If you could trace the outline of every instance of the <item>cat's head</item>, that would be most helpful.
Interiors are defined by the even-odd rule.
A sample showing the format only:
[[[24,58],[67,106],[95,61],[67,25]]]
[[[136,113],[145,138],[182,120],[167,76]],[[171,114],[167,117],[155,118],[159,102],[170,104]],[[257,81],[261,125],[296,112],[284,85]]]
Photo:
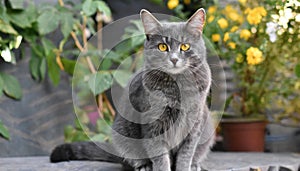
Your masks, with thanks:
[[[182,73],[184,71],[191,68],[199,67],[203,61],[206,61],[206,51],[204,43],[202,36],[203,27],[205,22],[205,11],[202,9],[198,9],[190,19],[185,22],[159,22],[151,13],[146,10],[141,10],[141,13],[140,13],[146,36],[145,45],[144,43],[145,63],[146,67],[154,69],[160,69],[163,71],[174,74]]]

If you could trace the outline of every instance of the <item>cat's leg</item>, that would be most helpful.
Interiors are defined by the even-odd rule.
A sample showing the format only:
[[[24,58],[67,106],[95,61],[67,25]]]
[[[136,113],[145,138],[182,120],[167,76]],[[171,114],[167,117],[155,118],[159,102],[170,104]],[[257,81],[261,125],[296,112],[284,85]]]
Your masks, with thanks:
[[[152,169],[152,165],[150,160],[148,159],[126,159],[126,163],[135,169],[133,170],[136,171],[151,171]]]
[[[145,165],[135,169],[135,171],[152,171],[152,168],[150,164],[146,165]]]
[[[188,136],[185,140],[184,142],[178,151],[177,155],[176,164],[176,171],[191,171],[191,166],[195,150],[198,143],[198,138],[194,137]]]
[[[171,165],[170,158],[169,154],[163,154],[163,155],[156,157],[155,157],[151,159],[152,163],[152,167],[153,171],[171,171]]]
[[[202,144],[198,144],[198,145],[195,151],[192,162],[192,166],[191,167],[192,171],[201,171],[201,163],[207,156],[210,151],[210,149],[214,143],[214,136],[211,137],[211,138],[204,143]]]

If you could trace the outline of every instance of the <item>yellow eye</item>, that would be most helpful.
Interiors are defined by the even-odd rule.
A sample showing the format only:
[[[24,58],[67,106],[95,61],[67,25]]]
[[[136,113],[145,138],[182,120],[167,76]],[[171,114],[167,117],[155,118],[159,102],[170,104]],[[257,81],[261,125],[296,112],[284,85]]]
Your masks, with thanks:
[[[167,51],[168,49],[167,45],[165,43],[161,43],[158,45],[158,49],[161,51]]]
[[[181,44],[180,48],[182,51],[186,51],[190,49],[190,44],[186,43],[185,44]]]

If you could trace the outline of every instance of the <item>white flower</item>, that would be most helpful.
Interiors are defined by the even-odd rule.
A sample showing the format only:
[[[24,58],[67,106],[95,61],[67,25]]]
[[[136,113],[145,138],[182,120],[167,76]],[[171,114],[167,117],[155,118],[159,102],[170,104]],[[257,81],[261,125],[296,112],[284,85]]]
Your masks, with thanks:
[[[85,32],[84,33],[87,38],[88,38],[92,35],[91,34],[90,30],[86,28],[87,29],[84,29]]]
[[[276,33],[278,29],[278,24],[274,22],[269,22],[265,25],[267,25],[266,32],[269,36],[271,42],[275,42],[277,39],[277,35]]]
[[[1,55],[4,60],[4,61],[9,62],[13,64],[17,63],[16,62],[11,53],[10,49],[7,47],[6,46],[5,51],[4,49],[1,53]]]
[[[295,17],[295,21],[298,22],[300,22],[300,14],[297,14]]]
[[[17,49],[20,45],[22,41],[22,39],[23,37],[19,35],[16,37],[16,41],[14,47],[15,48]]]

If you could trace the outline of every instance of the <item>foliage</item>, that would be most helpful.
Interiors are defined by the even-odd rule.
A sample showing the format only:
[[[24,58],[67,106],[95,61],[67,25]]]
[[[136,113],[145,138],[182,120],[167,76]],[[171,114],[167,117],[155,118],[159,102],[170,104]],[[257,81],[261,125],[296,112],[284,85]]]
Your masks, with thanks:
[[[0,119],[0,135],[7,139],[11,138],[10,137],[10,135],[7,129],[4,125],[2,121]]]
[[[84,108],[92,103],[89,101],[90,93],[92,92],[94,96],[97,96],[103,99],[102,108],[101,110],[94,109],[85,109],[81,110],[78,108],[76,109],[77,119],[75,122],[75,127],[69,126],[65,127],[65,133],[66,141],[70,142],[75,141],[87,141],[91,139],[99,141],[111,141],[110,133],[110,129],[115,113],[110,104],[105,91],[111,88],[114,83],[118,83],[121,87],[125,87],[129,79],[134,71],[141,67],[143,60],[141,50],[145,37],[144,38],[142,23],[139,21],[133,20],[131,25],[125,28],[125,33],[122,38],[123,41],[115,46],[112,50],[104,49],[104,53],[101,57],[102,62],[95,65],[99,65],[99,71],[91,74],[83,58],[82,58],[77,61],[77,65],[81,64],[80,66],[85,68],[81,68],[75,71],[73,79],[73,83],[81,90],[77,94],[79,99],[81,99],[82,104],[78,104]],[[89,115],[96,111],[100,116],[96,123],[91,123]],[[118,65],[118,69],[114,67]],[[89,79],[82,79],[87,77]]]
[[[300,72],[299,55],[300,39],[299,21],[300,23],[299,2],[295,1],[278,1],[274,0],[262,1],[257,1],[239,0],[239,2],[234,4],[229,4],[223,7],[216,0],[214,5],[204,2],[201,3],[206,6],[207,17],[204,35],[212,41],[214,48],[223,61],[224,59],[237,77],[233,80],[237,83],[237,88],[230,96],[228,100],[228,107],[234,110],[234,113],[244,117],[251,117],[261,115],[271,110],[278,115],[277,120],[281,118],[295,118],[299,120],[300,111],[299,104],[299,91],[300,85],[299,80]],[[188,5],[198,7],[199,3],[194,1],[189,1],[169,0],[166,5],[170,9],[172,9],[177,16],[187,18],[185,12],[177,9],[184,9]],[[274,118],[269,119],[274,120]]]
[[[20,48],[25,41],[31,50],[31,55],[29,65],[31,75],[34,80],[39,81],[49,78],[55,87],[60,81],[60,74],[62,71],[72,75],[74,71],[77,58],[81,53],[80,65],[83,78],[90,78],[81,82],[77,82],[85,87],[88,92],[92,92],[100,105],[99,112],[104,119],[112,120],[114,111],[104,92],[111,87],[113,79],[122,86],[124,86],[132,71],[127,70],[130,68],[134,70],[134,66],[130,67],[130,61],[128,67],[122,70],[112,69],[114,63],[119,63],[126,58],[141,41],[135,37],[135,41],[128,39],[123,42],[123,46],[121,45],[110,51],[101,49],[101,41],[99,47],[95,47],[87,41],[91,34],[95,34],[97,29],[101,29],[101,25],[111,21],[111,11],[104,1],[100,0],[85,0],[80,3],[76,3],[69,1],[58,0],[57,4],[53,5],[46,4],[36,5],[31,1],[24,3],[24,1],[7,0],[0,2],[0,48],[1,56],[4,61],[13,65],[17,62],[14,56],[14,50]],[[86,128],[90,121],[82,122],[79,117],[75,122],[75,129],[70,130],[71,126],[67,126],[65,133],[67,141],[85,140],[87,136],[94,135],[96,139],[104,136],[96,134],[102,130],[102,134],[107,134],[99,123],[97,132],[92,132]],[[1,72],[0,75],[0,96],[3,91],[6,95],[15,99],[21,99],[22,95],[21,87],[18,81],[14,76]],[[56,34],[61,33],[59,42],[55,44],[51,37],[54,31]],[[1,130],[0,134],[7,138],[9,135],[1,121]],[[132,49],[128,46],[124,46],[127,43],[135,44]],[[106,57],[100,65],[98,61]],[[78,93],[84,95],[86,92]],[[95,88],[95,81],[98,85]],[[75,45],[70,45],[73,41]]]

